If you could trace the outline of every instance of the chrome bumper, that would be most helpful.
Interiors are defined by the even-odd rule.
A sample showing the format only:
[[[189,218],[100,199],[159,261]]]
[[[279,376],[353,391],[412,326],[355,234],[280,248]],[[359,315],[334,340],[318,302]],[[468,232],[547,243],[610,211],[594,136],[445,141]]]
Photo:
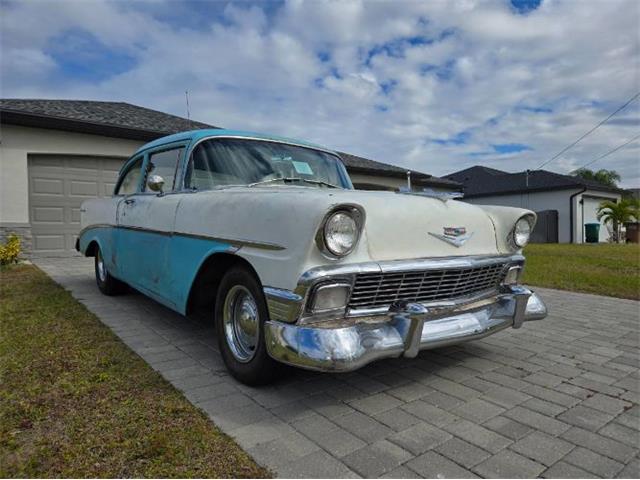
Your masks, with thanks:
[[[492,297],[457,307],[430,308],[414,303],[399,303],[392,305],[383,321],[363,322],[338,327],[299,325],[276,321],[268,321],[265,325],[265,336],[268,353],[276,360],[303,368],[325,371],[349,371],[357,369],[375,360],[400,356],[415,357],[419,351],[481,338],[508,327],[518,328],[526,321],[542,319],[547,315],[546,306],[536,294],[522,286],[503,287],[503,292]]]

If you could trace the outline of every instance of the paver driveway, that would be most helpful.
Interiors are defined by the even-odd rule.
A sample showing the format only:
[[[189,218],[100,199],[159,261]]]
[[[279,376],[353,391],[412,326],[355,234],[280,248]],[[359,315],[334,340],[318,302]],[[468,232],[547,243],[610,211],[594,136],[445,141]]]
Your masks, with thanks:
[[[212,325],[182,317],[137,293],[111,298],[101,295],[94,283],[92,258],[37,260],[38,265],[82,302],[135,351],[208,414],[218,426],[237,440],[257,461],[283,477],[462,477],[471,476],[494,477],[637,477],[640,473],[639,302],[540,289],[552,312],[545,321],[528,323],[520,330],[509,329],[473,343],[421,353],[417,359],[385,360],[349,374],[324,374],[296,371],[276,385],[254,389],[235,382],[227,373],[217,352]]]

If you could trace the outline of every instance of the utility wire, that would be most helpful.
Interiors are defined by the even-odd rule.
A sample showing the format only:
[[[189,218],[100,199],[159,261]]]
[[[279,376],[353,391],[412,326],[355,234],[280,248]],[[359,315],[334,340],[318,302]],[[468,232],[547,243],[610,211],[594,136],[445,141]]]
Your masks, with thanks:
[[[540,169],[547,164],[559,157],[578,143],[608,121],[611,118],[626,107],[640,96],[640,91],[632,97],[624,104],[599,123],[598,124],[575,141],[563,149],[555,155],[541,164],[537,169]]]
[[[614,153],[629,144],[640,138],[640,134],[620,145],[600,156],[586,163],[580,167],[574,170],[574,172],[583,168],[585,168],[590,165]]]

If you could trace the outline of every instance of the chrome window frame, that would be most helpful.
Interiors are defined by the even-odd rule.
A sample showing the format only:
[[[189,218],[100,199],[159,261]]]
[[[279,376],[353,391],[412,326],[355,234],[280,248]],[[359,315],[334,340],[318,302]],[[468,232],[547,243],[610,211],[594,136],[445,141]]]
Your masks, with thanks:
[[[143,177],[145,177],[143,172],[146,164],[146,157],[144,152],[136,154],[126,161],[118,174],[118,178],[113,190],[112,197],[123,197],[137,194],[141,192],[141,182]],[[135,192],[126,194],[120,193],[119,192],[125,177],[129,173],[134,169],[134,165],[141,159],[140,169],[141,177],[139,178],[137,188]]]

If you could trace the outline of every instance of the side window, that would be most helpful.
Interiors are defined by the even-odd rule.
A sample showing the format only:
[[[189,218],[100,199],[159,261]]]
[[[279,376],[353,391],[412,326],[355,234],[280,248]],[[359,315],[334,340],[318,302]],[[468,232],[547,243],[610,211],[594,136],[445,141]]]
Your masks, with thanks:
[[[160,175],[164,180],[164,187],[165,191],[172,191],[174,187],[174,183],[180,159],[184,150],[182,147],[177,149],[167,150],[151,154],[149,158],[149,161],[147,169],[147,179],[152,175]],[[147,188],[145,184],[145,190]]]
[[[124,175],[115,194],[118,195],[129,195],[137,192],[140,179],[141,175],[141,170],[143,158],[142,156],[137,159]]]

